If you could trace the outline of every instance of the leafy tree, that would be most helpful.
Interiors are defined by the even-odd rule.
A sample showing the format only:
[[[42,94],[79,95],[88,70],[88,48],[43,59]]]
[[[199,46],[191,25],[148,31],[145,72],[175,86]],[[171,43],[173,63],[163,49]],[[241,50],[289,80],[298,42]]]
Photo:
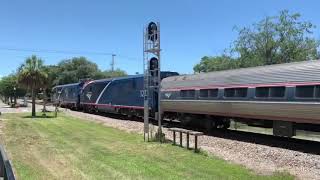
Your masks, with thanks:
[[[43,61],[34,55],[32,55],[32,56],[26,59],[24,64],[21,65],[18,72],[18,82],[31,91],[32,101],[32,116],[35,117],[36,115],[35,102],[36,94],[38,89],[44,87],[47,81],[48,77],[48,76],[44,70],[44,68]]]
[[[223,55],[225,56],[221,56],[211,57],[205,56],[201,59],[200,63],[195,66],[194,67],[194,71],[199,73],[202,72],[207,72],[223,70],[232,69],[238,68],[239,66],[238,62],[233,58],[229,56]]]
[[[74,57],[74,58],[61,61],[57,66],[57,73],[58,71],[57,77],[54,82],[54,84],[65,84],[79,82],[80,79],[91,78],[97,76],[97,75],[100,71],[98,68],[97,64],[94,63],[88,60],[84,57]]]
[[[49,83],[46,84],[46,88],[50,89],[55,86],[58,85],[57,82],[57,78],[58,78],[60,73],[59,71],[59,67],[56,65],[45,65],[44,67],[43,65],[43,70],[45,71],[48,76],[47,82]]]
[[[80,79],[101,79],[106,78],[123,76],[127,75],[125,71],[118,69],[112,72],[113,71],[102,71],[98,68],[97,64],[94,63],[84,57],[77,57],[70,59],[61,61],[52,71],[52,75],[54,76],[53,84],[55,85],[60,84],[65,84],[79,82]],[[51,76],[50,73],[49,76]]]
[[[56,85],[55,82],[56,79],[58,74],[59,74],[58,69],[59,68],[55,65],[46,65],[48,66],[43,66],[43,70],[48,76],[45,83],[44,82],[42,91],[43,97],[43,112],[44,112],[48,111],[46,109],[47,97],[50,97],[51,95],[51,89]]]
[[[118,77],[127,76],[127,73],[125,71],[118,69],[117,69],[113,71],[109,70],[107,70],[102,72],[103,76],[103,78],[107,78]]]
[[[25,91],[25,90],[20,87],[19,86],[17,82],[17,76],[14,74],[10,74],[10,75],[3,77],[2,78],[0,81],[0,93],[3,98],[4,96],[4,102],[8,102],[6,101],[10,98],[12,101],[12,97],[17,97],[24,96],[26,92]],[[15,89],[17,90],[14,90]]]
[[[225,55],[214,57],[204,57],[199,64],[195,65],[194,70],[196,72],[204,72],[221,70],[246,67],[252,67],[262,65],[276,64],[315,59],[318,59],[319,53],[317,50],[319,43],[315,38],[311,37],[312,31],[315,27],[312,23],[300,20],[301,15],[297,13],[291,14],[286,10],[284,10],[277,16],[265,18],[259,22],[254,24],[250,27],[245,27],[238,30],[238,38],[234,42],[233,46],[230,51],[231,54],[236,54],[231,58]],[[232,59],[231,63],[227,63]]]

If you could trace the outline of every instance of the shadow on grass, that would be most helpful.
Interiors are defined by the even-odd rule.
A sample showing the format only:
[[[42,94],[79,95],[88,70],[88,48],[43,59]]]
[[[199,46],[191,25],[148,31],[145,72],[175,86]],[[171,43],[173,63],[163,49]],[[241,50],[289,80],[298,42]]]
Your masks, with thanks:
[[[34,116],[28,115],[30,116],[24,116],[21,118],[28,118],[32,119],[39,118],[44,118],[42,119],[46,118],[50,119],[53,118],[57,118],[53,115],[45,115],[47,116],[41,115],[37,115],[33,117]]]
[[[195,151],[194,147],[189,147],[188,149],[185,145],[181,146],[178,141],[177,143],[176,141],[175,145],[172,140],[165,138],[161,143],[158,141],[160,140],[154,137],[151,137],[148,142],[153,143],[168,144],[170,144],[175,147],[194,152],[196,154],[208,157],[209,156],[208,152],[204,150],[199,147]]]

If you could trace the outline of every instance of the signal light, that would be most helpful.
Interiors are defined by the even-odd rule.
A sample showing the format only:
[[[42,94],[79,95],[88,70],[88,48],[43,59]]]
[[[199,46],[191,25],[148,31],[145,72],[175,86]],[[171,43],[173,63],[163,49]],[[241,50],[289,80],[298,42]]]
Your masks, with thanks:
[[[157,76],[157,72],[156,71],[159,67],[159,63],[157,58],[156,57],[152,57],[149,62],[149,68],[151,72],[151,76]]]
[[[152,22],[150,22],[147,29],[148,29],[148,39],[154,42],[155,41],[158,39],[157,34],[157,27],[156,23]]]

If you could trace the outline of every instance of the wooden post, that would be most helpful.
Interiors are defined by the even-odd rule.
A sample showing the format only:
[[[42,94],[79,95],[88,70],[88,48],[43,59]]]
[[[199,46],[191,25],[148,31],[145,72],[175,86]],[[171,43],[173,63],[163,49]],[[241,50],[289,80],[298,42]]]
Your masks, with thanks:
[[[176,145],[176,133],[177,132],[173,131],[173,144]]]
[[[189,149],[189,132],[187,132],[187,149]]]
[[[197,152],[197,135],[195,135],[195,147],[194,151]]]
[[[182,132],[180,132],[180,146],[182,147],[183,146],[182,143]]]

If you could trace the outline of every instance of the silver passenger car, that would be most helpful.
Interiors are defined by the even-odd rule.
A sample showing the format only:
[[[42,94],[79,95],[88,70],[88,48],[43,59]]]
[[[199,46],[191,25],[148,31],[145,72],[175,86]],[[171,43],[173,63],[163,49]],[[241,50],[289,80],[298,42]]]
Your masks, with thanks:
[[[308,61],[256,67],[197,74],[171,77],[162,80],[161,100],[162,110],[165,113],[196,114],[245,119],[249,120],[254,119],[281,121],[287,122],[320,124],[320,60]]]

